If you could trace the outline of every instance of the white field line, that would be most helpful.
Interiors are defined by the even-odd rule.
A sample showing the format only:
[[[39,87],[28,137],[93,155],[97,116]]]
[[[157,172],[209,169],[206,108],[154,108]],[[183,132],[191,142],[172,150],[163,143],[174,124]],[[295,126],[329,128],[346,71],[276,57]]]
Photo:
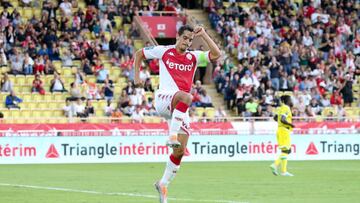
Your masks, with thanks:
[[[92,194],[98,195],[117,196],[138,197],[150,199],[158,199],[158,196],[152,195],[147,195],[136,193],[113,192],[103,192],[87,190],[72,189],[68,188],[50,187],[41,186],[27,185],[18,184],[0,183],[0,186],[6,187],[25,188],[33,189],[46,190],[58,191],[67,192],[79,193]],[[243,202],[224,200],[212,200],[198,199],[178,198],[173,198],[169,197],[168,200],[178,201],[189,202],[204,202],[225,203],[245,203],[247,202]]]

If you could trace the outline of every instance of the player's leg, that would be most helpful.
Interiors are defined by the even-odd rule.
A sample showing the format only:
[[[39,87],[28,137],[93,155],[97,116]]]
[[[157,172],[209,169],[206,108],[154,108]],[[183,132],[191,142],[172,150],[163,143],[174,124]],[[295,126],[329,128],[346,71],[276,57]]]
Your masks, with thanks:
[[[270,165],[270,168],[273,174],[277,176],[279,175],[279,169],[281,162],[281,154],[274,162],[274,163]],[[276,134],[278,146],[282,146],[281,143],[282,145],[281,135],[280,137],[281,132],[280,129],[278,129]]]
[[[291,152],[290,134],[291,133],[287,132],[282,135],[283,142],[283,147],[281,149],[281,156],[280,154],[281,162],[281,175],[284,176],[293,176],[292,174],[287,171],[288,156]]]
[[[156,182],[155,185],[156,188],[159,193],[160,199],[160,203],[166,203],[167,201],[167,188],[170,183],[175,177],[177,173],[180,168],[180,164],[186,148],[189,136],[189,135],[182,133],[178,135],[178,141],[182,144],[177,148],[173,148],[173,152],[170,156],[165,169],[163,176],[160,181]]]
[[[178,140],[181,144],[181,146],[173,149],[173,153],[171,154],[167,163],[165,171],[163,176],[161,180],[160,179],[160,184],[163,185],[168,186],[169,183],[175,178],[176,174],[180,167],[180,165],[184,152],[185,151],[188,139],[189,136],[185,134],[179,134],[178,136]]]
[[[183,125],[184,119],[187,113],[187,111],[192,102],[192,100],[193,96],[191,94],[181,91],[179,91],[174,94],[171,104],[171,109],[173,110],[171,118],[169,133],[169,139],[167,143],[168,146],[173,147],[179,147],[181,143],[178,141],[177,136],[179,132],[181,126]]]

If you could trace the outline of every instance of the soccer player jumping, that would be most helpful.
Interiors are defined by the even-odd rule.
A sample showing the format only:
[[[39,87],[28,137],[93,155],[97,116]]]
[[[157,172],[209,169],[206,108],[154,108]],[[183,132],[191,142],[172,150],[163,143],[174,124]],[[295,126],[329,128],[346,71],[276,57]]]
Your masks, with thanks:
[[[197,26],[194,28],[188,25],[184,25],[178,31],[175,45],[146,47],[137,51],[135,58],[135,86],[141,83],[139,76],[141,62],[145,59],[159,59],[159,64],[160,68],[159,75],[160,79],[159,88],[155,93],[155,108],[159,114],[167,119],[169,124],[169,136],[166,145],[173,148],[173,152],[170,157],[166,165],[164,174],[160,181],[156,182],[155,186],[159,193],[161,203],[167,203],[167,188],[169,184],[174,178],[180,167],[180,163],[186,147],[189,136],[189,119],[188,108],[192,102],[192,96],[190,92],[192,85],[193,79],[199,60],[200,54],[205,54],[208,61],[217,60],[220,56],[220,51],[215,43],[205,31],[203,27]],[[210,49],[210,51],[188,51],[187,49],[190,47],[195,36],[200,37],[204,40]]]
[[[280,97],[281,102],[281,106],[279,107],[277,112],[275,116],[274,115],[274,120],[278,122],[277,136],[277,140],[280,151],[281,149],[281,154],[279,157],[270,167],[274,175],[279,175],[278,169],[281,165],[281,171],[280,175],[283,176],[292,176],[294,175],[288,172],[287,171],[287,157],[291,152],[291,141],[290,134],[295,126],[292,123],[292,117],[291,108],[292,104],[291,97],[288,95],[284,95]]]

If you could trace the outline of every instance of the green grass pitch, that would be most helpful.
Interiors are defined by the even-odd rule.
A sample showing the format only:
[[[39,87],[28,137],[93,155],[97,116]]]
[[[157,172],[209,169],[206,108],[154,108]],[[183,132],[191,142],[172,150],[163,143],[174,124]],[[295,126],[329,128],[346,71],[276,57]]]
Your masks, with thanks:
[[[360,161],[289,161],[289,171],[293,173],[296,177],[279,177],[273,176],[268,166],[272,163],[263,161],[261,162],[224,162],[184,163],[177,176],[169,188],[169,202],[248,202],[253,203],[284,202],[288,203],[299,202],[337,202],[360,202]],[[41,165],[0,165],[0,203],[116,203],[147,203],[158,202],[157,193],[152,185],[163,173],[164,163],[148,163],[144,164],[87,164]]]

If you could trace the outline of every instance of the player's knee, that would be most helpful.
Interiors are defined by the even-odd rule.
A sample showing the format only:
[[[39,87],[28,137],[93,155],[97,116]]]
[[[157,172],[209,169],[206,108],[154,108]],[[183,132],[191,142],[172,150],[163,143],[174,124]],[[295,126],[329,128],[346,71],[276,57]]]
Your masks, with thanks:
[[[282,152],[288,154],[292,153],[291,152],[291,149],[283,149]]]

